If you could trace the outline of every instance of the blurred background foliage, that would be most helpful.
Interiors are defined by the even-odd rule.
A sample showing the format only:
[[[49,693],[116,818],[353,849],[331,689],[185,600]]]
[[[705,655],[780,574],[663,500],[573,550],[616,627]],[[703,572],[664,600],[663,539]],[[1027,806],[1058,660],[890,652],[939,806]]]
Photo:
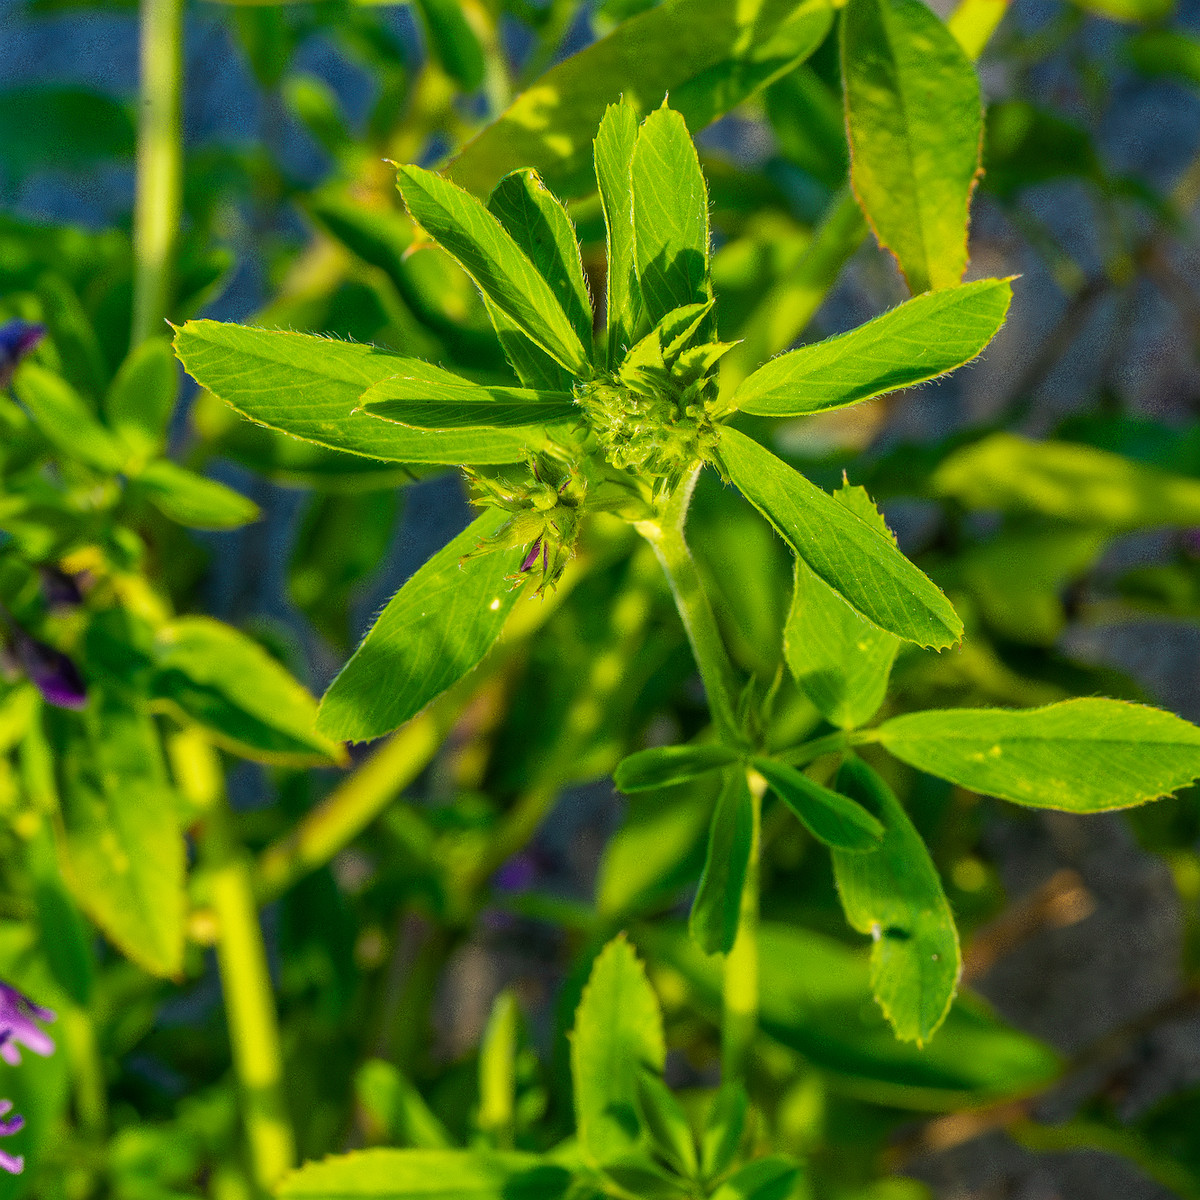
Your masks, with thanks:
[[[694,785],[618,800],[607,775],[628,750],[695,735],[708,714],[668,592],[646,551],[605,530],[555,595],[525,613],[484,667],[386,742],[344,755],[312,732],[312,692],[320,693],[388,594],[469,518],[459,481],[325,450],[252,425],[184,380],[160,336],[131,347],[138,12],[119,0],[2,0],[0,21],[0,318],[45,324],[17,403],[0,398],[0,595],[11,651],[0,688],[0,974],[59,1011],[59,1055],[5,1072],[4,1091],[26,1115],[26,1175],[0,1178],[2,1196],[243,1199],[267,1183],[257,1166],[367,1145],[548,1147],[572,1128],[565,1034],[595,952],[624,927],[647,962],[668,1022],[667,1079],[694,1108],[717,1081],[719,975],[685,936],[713,796]],[[945,705],[1035,705],[1095,693],[1150,701],[1200,719],[1200,251],[1200,11],[1192,0],[967,0],[950,24],[978,60],[988,106],[983,175],[972,216],[972,275],[1020,275],[1010,322],[982,361],[946,382],[768,432],[778,450],[827,487],[846,473],[880,501],[904,549],[950,593],[969,630],[964,645],[942,655],[903,650],[884,713]],[[611,33],[635,59],[626,77],[689,114],[711,188],[720,337],[744,340],[728,370],[859,323],[906,295],[850,200],[835,37],[795,66],[783,34],[713,57],[731,2],[670,0],[647,26],[653,0],[424,0],[393,4],[191,4],[185,9],[182,215],[171,253],[170,320],[199,314],[376,343],[484,376],[504,370],[501,349],[469,280],[440,250],[414,248],[387,160],[437,165],[489,127],[455,168],[462,183],[485,190],[497,178],[496,119],[520,96],[508,134],[535,138],[546,92],[582,97],[611,85],[586,48]],[[806,1160],[815,1198],[1200,1196],[1200,813],[1194,793],[1103,819],[1021,812],[881,762],[934,854],[965,940],[967,990],[928,1049],[896,1043],[870,997],[863,943],[843,926],[827,859],[793,822],[764,824],[762,1028],[751,1078],[758,1141]],[[762,679],[778,667],[791,566],[765,523],[707,479],[691,518],[734,656]],[[602,270],[603,219],[571,156],[596,126],[593,113],[542,145],[549,184],[571,202],[590,272]],[[21,644],[70,657],[98,696],[85,718],[45,706]],[[255,1026],[255,997],[222,996],[216,961],[241,927],[259,994],[274,991],[279,1030]],[[819,718],[793,691],[786,717],[804,734]],[[101,832],[119,841],[119,855],[87,853]],[[504,1062],[507,1100],[487,1090]]]

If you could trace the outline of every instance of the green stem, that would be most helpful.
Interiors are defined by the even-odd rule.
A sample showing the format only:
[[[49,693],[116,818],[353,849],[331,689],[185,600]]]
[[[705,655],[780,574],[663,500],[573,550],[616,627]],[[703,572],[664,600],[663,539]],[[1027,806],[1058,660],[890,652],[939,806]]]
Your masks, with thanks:
[[[182,0],[140,0],[140,61],[141,71],[134,237],[134,295],[130,345],[135,347],[149,337],[160,334],[172,301],[172,268],[181,215],[182,177],[181,114],[183,13]]]
[[[722,1040],[722,1077],[724,1082],[745,1081],[758,1022],[759,998],[759,958],[758,935],[759,913],[759,864],[761,848],[761,803],[767,782],[754,771],[748,775],[752,801],[752,830],[751,851],[741,899],[737,936],[724,964]]]
[[[686,543],[684,532],[688,507],[701,466],[697,466],[678,487],[668,502],[659,520],[638,521],[636,529],[651,544],[668,579],[703,681],[714,720],[724,739],[734,746],[742,746],[746,740],[738,728],[736,709],[741,689],[694,560]]]
[[[209,901],[216,924],[216,956],[223,989],[234,1066],[242,1094],[243,1120],[255,1182],[262,1192],[269,1192],[296,1163],[294,1136],[285,1102],[282,1057],[277,1015],[254,889],[251,857],[236,840],[215,751],[198,729],[184,729],[171,738],[169,750],[176,781],[203,818],[198,837]]]

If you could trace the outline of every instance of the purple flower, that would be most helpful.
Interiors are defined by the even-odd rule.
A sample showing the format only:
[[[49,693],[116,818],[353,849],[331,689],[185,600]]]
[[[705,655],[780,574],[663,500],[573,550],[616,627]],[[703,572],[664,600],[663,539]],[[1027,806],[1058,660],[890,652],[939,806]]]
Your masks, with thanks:
[[[18,363],[37,346],[45,335],[45,326],[29,322],[18,318],[10,320],[0,325],[0,389],[7,388]]]
[[[6,1117],[13,1107],[12,1100],[0,1100],[0,1136],[10,1136],[19,1132],[24,1126],[24,1118],[18,1114],[14,1114],[11,1118]],[[0,1150],[0,1168],[12,1174],[21,1174],[24,1169],[24,1158],[20,1155],[12,1155]]]
[[[19,1044],[39,1055],[48,1056],[54,1052],[55,1044],[48,1034],[37,1025],[36,1021],[53,1021],[57,1017],[53,1011],[35,1004],[17,989],[0,981],[0,1055],[8,1065],[20,1065],[21,1059]]]
[[[38,568],[41,579],[41,591],[52,611],[61,611],[74,609],[83,603],[83,593],[80,582],[87,577],[67,574],[55,567],[43,564]]]
[[[539,536],[532,544],[523,560],[519,569],[522,572],[528,572],[533,567],[537,560],[539,553],[542,549],[542,538]]]
[[[17,661],[29,679],[49,703],[62,708],[78,710],[84,708],[87,699],[85,685],[74,662],[64,654],[32,637],[19,627],[13,626],[13,648]],[[4,1048],[0,1046],[0,1054],[7,1058]]]

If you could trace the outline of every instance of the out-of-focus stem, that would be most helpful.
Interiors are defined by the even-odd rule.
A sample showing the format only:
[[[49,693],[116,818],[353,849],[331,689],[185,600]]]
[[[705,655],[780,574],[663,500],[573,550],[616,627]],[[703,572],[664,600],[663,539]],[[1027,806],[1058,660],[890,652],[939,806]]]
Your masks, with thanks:
[[[131,335],[132,347],[161,332],[172,301],[172,268],[181,214],[182,178],[182,143],[181,120],[183,17],[183,0],[140,0],[140,108],[137,152],[134,227],[134,290]]]
[[[752,833],[750,857],[742,894],[737,936],[724,965],[722,1040],[722,1077],[725,1082],[744,1081],[757,1028],[759,1004],[759,959],[758,936],[759,912],[759,862],[761,846],[761,803],[767,782],[753,770],[748,777],[752,801]]]

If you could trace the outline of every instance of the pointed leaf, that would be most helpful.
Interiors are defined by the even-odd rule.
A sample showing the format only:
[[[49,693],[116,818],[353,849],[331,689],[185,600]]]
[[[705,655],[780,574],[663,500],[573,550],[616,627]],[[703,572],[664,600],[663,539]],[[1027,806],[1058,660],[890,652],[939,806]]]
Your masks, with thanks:
[[[535,169],[521,169],[502,179],[489,199],[487,207],[525,253],[554,293],[584,347],[591,346],[593,333],[593,311],[574,226],[566,210],[545,186]]]
[[[13,390],[46,438],[63,453],[103,472],[114,473],[122,469],[128,456],[121,444],[94,416],[89,406],[67,381],[37,363],[26,361],[18,368],[13,381]]]
[[[572,394],[477,384],[426,365],[421,377],[399,375],[371,387],[360,398],[359,407],[370,415],[413,428],[434,430],[491,428],[528,429],[533,440],[546,425],[566,421],[577,422],[582,419]]]
[[[871,986],[881,1008],[900,1039],[925,1044],[944,1021],[956,992],[962,966],[957,931],[937,870],[921,837],[886,783],[860,759],[851,759],[840,768],[836,788],[873,813],[885,827],[883,842],[874,850],[860,854],[833,853],[834,876],[847,920],[853,928],[872,937]]]
[[[466,17],[460,0],[415,0],[414,6],[420,17],[431,53],[445,72],[468,93],[483,84],[486,68],[484,53],[479,40]]]
[[[749,1103],[745,1088],[739,1083],[726,1081],[715,1093],[706,1114],[702,1136],[702,1171],[705,1179],[710,1180],[724,1173],[735,1159],[745,1129]]]
[[[637,1086],[640,1111],[657,1156],[683,1178],[696,1178],[699,1168],[694,1137],[684,1109],[657,1073],[645,1070],[638,1075]]]
[[[744,885],[752,851],[753,835],[753,805],[744,769],[740,766],[728,773],[712,818],[706,860],[689,918],[689,933],[707,954],[729,953],[736,938]]]
[[[179,394],[179,368],[167,337],[147,338],[130,352],[118,371],[105,398],[104,411],[110,425],[131,448],[147,457],[161,453],[165,445],[168,426]]]
[[[1102,698],[1079,698],[1031,710],[935,710],[909,714],[886,721],[876,732],[877,740],[896,757],[917,768],[970,789],[1031,807],[1080,812],[1095,812],[1132,806],[1173,792],[1200,778],[1200,728],[1170,713],[1144,706]]]
[[[570,1172],[535,1155],[449,1149],[370,1149],[310,1162],[283,1178],[275,1193],[282,1200],[460,1200],[557,1200],[565,1195],[571,1182]]]
[[[236,753],[261,762],[299,765],[337,763],[345,759],[341,747],[316,732],[317,701],[282,665],[251,638],[230,626],[209,618],[196,616],[178,618],[160,627],[155,634],[155,670],[150,688],[155,699],[170,703],[204,727],[211,737]]]
[[[167,459],[159,459],[149,463],[134,479],[135,490],[142,492],[152,504],[173,521],[190,528],[219,530],[238,528],[258,519],[261,514],[258,505],[230,487],[181,467]]]
[[[400,166],[398,173],[400,189],[411,217],[466,270],[484,295],[534,342],[575,376],[586,376],[590,371],[588,353],[549,284],[503,226],[476,198],[436,174],[414,166]]]
[[[731,404],[744,412],[770,416],[791,416],[848,406],[897,389],[914,386],[947,373],[979,356],[1003,323],[1012,297],[1008,280],[982,280],[920,296],[851,331],[776,357],[745,379],[732,396]]]
[[[175,350],[187,371],[197,382],[252,421],[326,447],[368,457],[401,463],[498,464],[524,461],[533,447],[520,431],[455,431],[433,434],[381,421],[356,410],[360,396],[374,385],[398,374],[412,373],[414,361],[370,346],[284,331],[258,329],[204,320],[188,322],[176,331]]]
[[[606,279],[606,366],[614,370],[642,332],[642,307],[634,257],[633,203],[631,162],[638,131],[635,109],[621,102],[607,108],[594,141],[594,167],[606,229],[607,268]]]
[[[902,555],[894,543],[750,438],[733,428],[722,428],[719,454],[731,479],[753,505],[758,508],[813,572],[877,627],[920,645],[943,648],[960,639],[963,626],[949,601],[929,579]]]
[[[767,781],[772,789],[816,839],[827,845],[852,852],[863,852],[877,847],[885,830],[877,819],[858,804],[839,793],[817,783],[792,766],[764,757],[756,757],[752,761],[755,768]]]
[[[922,0],[849,0],[843,12],[841,46],[846,118],[851,154],[851,180],[855,194],[881,245],[894,253],[914,295],[960,283],[966,267],[969,203],[979,169],[982,140],[982,112],[979,82],[970,60],[943,22]]]
[[[660,1074],[666,1057],[661,1011],[643,967],[623,934],[609,943],[596,959],[578,1008],[571,1040],[571,1060],[579,1141],[587,1158],[599,1164],[630,1149],[638,1134],[638,1077],[645,1068]]]
[[[721,744],[700,744],[650,748],[627,756],[617,767],[614,778],[617,787],[623,792],[632,793],[676,785],[736,761],[738,755]]]
[[[781,1155],[770,1155],[747,1163],[732,1173],[712,1195],[712,1200],[785,1200],[793,1194],[800,1172],[798,1165],[793,1161]]]
[[[709,233],[707,187],[683,115],[664,106],[651,113],[639,130],[631,162],[635,259],[642,298],[651,321],[656,323],[676,308],[709,301],[712,293],[708,279]]]
[[[868,622],[797,557],[795,567],[793,598],[784,629],[784,652],[790,671],[808,698],[831,724],[848,729],[862,725],[874,715],[885,698],[891,668],[899,646],[899,639]],[[833,492],[833,498],[893,541],[881,515],[863,488],[846,485]]]
[[[507,514],[490,508],[420,568],[393,597],[359,648],[333,682],[321,702],[317,729],[336,740],[360,741],[378,737],[398,727],[478,665],[499,634],[520,593],[506,579],[520,561],[512,550],[466,556],[504,523]]]

